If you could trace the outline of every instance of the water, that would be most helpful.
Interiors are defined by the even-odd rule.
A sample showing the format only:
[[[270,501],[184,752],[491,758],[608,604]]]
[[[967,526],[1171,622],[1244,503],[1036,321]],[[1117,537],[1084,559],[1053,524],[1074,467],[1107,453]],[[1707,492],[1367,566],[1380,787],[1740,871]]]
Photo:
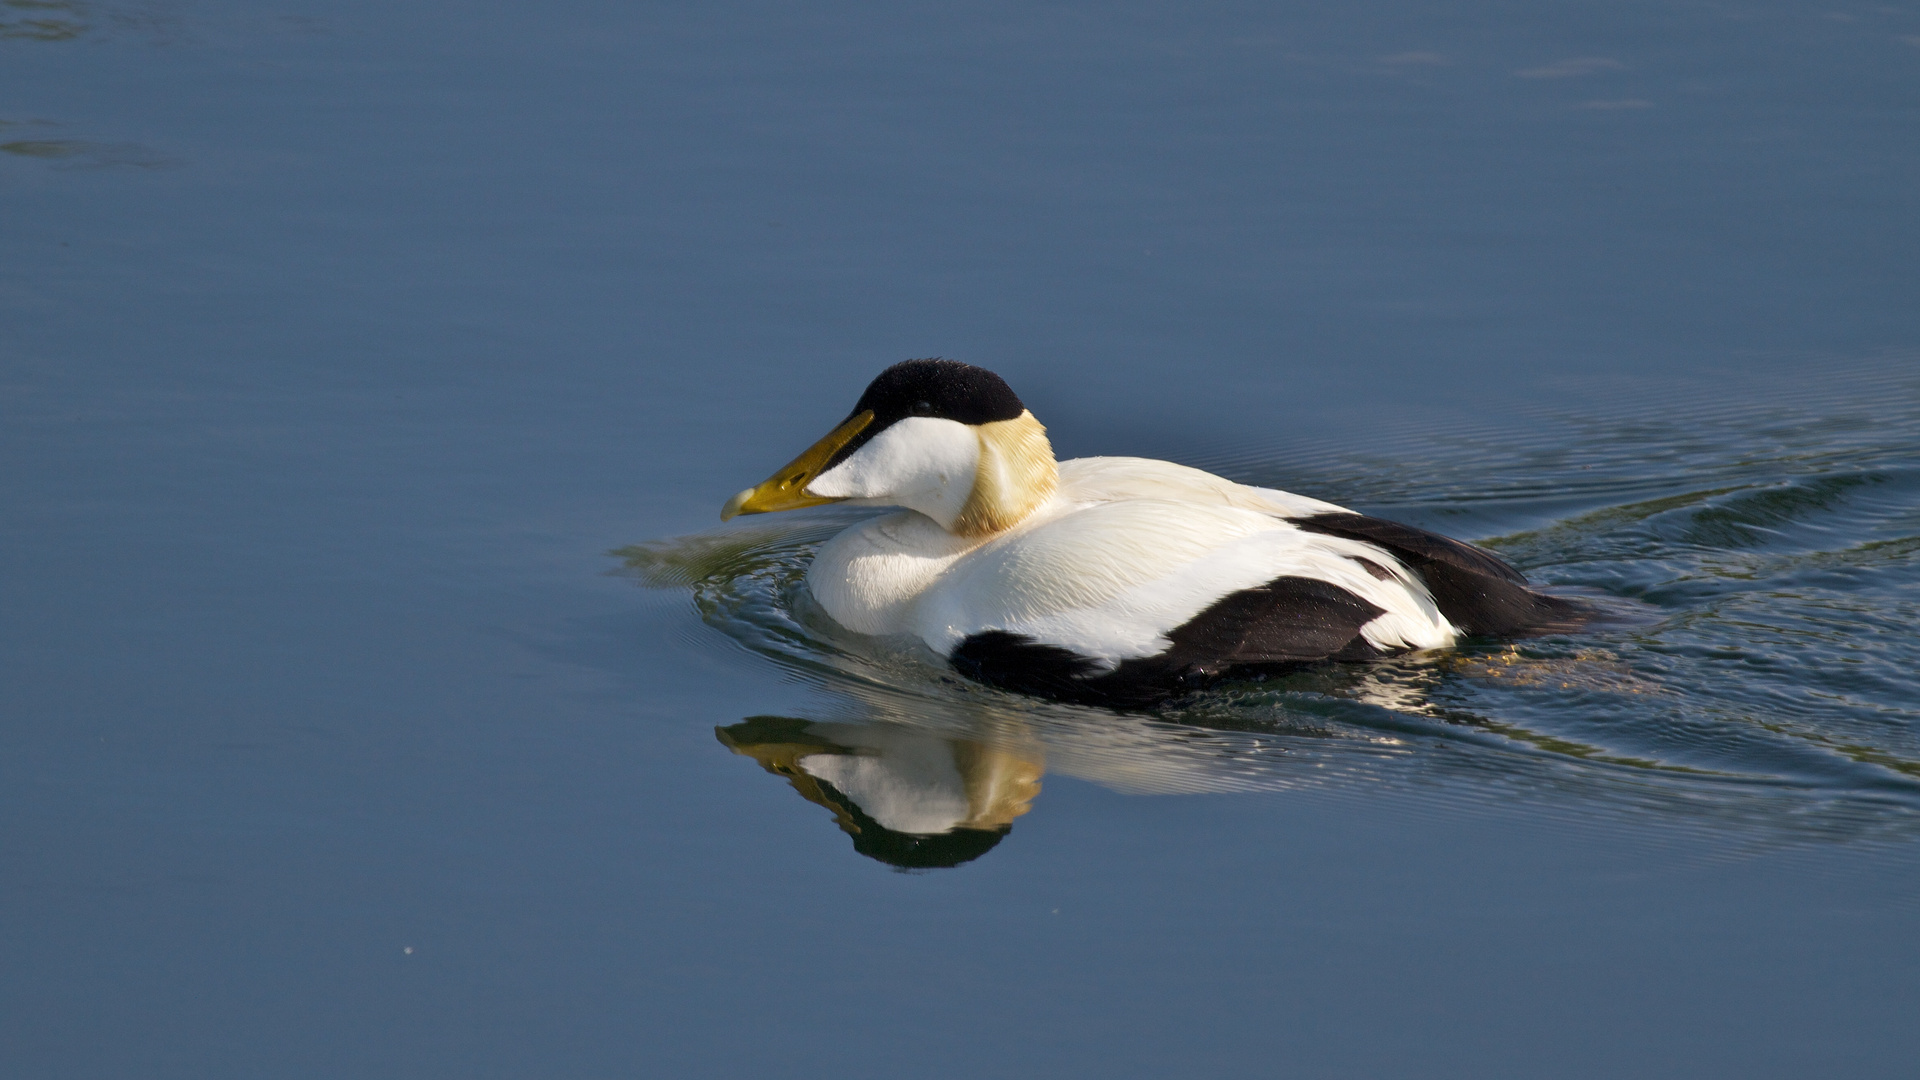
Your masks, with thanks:
[[[1899,1076],[1913,1056],[1920,789],[1915,580],[1920,533],[1919,12],[1907,6],[1215,7],[817,6],[38,4],[0,2],[0,622],[6,693],[0,700],[0,1061],[12,1075],[730,1075]],[[1027,701],[951,681],[919,655],[837,634],[797,588],[809,549],[851,517],[827,510],[716,525],[719,503],[824,433],[884,363],[938,353],[994,367],[1033,405],[1061,452],[1161,455],[1486,543],[1551,587],[1602,596],[1633,616],[1593,632],[1227,687],[1149,715]],[[965,843],[920,844],[789,767],[810,753],[852,791],[875,761],[922,780],[927,814],[979,811]]]

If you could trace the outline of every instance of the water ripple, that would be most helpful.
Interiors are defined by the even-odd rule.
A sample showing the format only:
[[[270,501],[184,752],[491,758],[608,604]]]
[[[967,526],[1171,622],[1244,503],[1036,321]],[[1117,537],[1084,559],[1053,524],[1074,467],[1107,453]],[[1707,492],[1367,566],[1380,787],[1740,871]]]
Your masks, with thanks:
[[[804,571],[820,542],[862,515],[830,509],[621,550],[629,571],[650,585],[690,588],[699,616],[747,649],[781,664],[814,692],[814,713],[1027,747],[1053,770],[1135,792],[1255,791],[1310,786],[1369,796],[1526,801],[1544,813],[1640,815],[1758,837],[1839,840],[1908,837],[1920,829],[1920,562],[1920,397],[1886,391],[1842,415],[1820,413],[1833,403],[1710,408],[1684,417],[1559,423],[1518,435],[1454,437],[1387,465],[1275,455],[1199,462],[1236,478],[1325,494],[1362,474],[1360,506],[1423,524],[1482,523],[1494,535],[1478,537],[1547,585],[1640,604],[1649,616],[1585,634],[1328,668],[1216,688],[1144,715],[1041,702],[964,682],[922,648],[846,634],[811,605]]]

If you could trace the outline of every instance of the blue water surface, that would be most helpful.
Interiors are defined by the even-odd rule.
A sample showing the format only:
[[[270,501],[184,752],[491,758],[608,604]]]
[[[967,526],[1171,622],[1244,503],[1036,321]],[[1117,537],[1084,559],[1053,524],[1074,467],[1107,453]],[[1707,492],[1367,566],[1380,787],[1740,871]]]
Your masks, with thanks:
[[[0,1074],[25,1077],[1906,1077],[1920,1037],[1920,55],[1914,4],[699,4],[0,0]],[[824,434],[886,363],[939,354],[1001,371],[1068,455],[1160,455],[1487,543],[1548,587],[1600,597],[1631,617],[1593,632],[1224,687],[1150,715],[1046,705],[955,683],[919,658],[823,626],[800,583],[812,546],[852,518],[834,509],[717,525],[719,505]],[[1019,778],[1010,829],[956,867],[907,871],[858,847],[879,834],[783,764],[811,748],[857,758],[948,753]]]

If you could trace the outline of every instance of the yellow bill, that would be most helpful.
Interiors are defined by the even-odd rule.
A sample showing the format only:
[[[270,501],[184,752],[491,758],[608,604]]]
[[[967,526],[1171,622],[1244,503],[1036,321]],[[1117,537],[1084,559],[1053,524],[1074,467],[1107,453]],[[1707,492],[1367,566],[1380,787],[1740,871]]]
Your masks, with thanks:
[[[849,419],[757,487],[740,492],[727,501],[722,511],[722,520],[726,521],[739,514],[767,513],[828,504],[841,500],[807,494],[805,488],[815,479],[837,452],[859,435],[875,419],[872,410],[864,410]]]

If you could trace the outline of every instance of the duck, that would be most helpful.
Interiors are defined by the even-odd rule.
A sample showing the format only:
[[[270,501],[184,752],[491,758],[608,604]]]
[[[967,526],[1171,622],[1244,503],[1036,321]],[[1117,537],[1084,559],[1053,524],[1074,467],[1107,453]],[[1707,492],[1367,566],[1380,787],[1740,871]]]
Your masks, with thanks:
[[[1154,707],[1219,681],[1451,647],[1468,638],[1509,638],[1572,629],[1587,619],[1586,605],[1536,590],[1519,571],[1489,551],[1458,540],[1290,492],[1244,484],[1162,459],[1106,456],[1057,460],[1044,427],[1002,377],[984,368],[940,357],[894,363],[871,381],[843,422],[764,482],[727,500],[721,519],[835,504],[894,509],[842,530],[819,547],[806,574],[807,591],[830,619],[855,634],[916,639],[967,680],[1034,697],[1123,708]]]

